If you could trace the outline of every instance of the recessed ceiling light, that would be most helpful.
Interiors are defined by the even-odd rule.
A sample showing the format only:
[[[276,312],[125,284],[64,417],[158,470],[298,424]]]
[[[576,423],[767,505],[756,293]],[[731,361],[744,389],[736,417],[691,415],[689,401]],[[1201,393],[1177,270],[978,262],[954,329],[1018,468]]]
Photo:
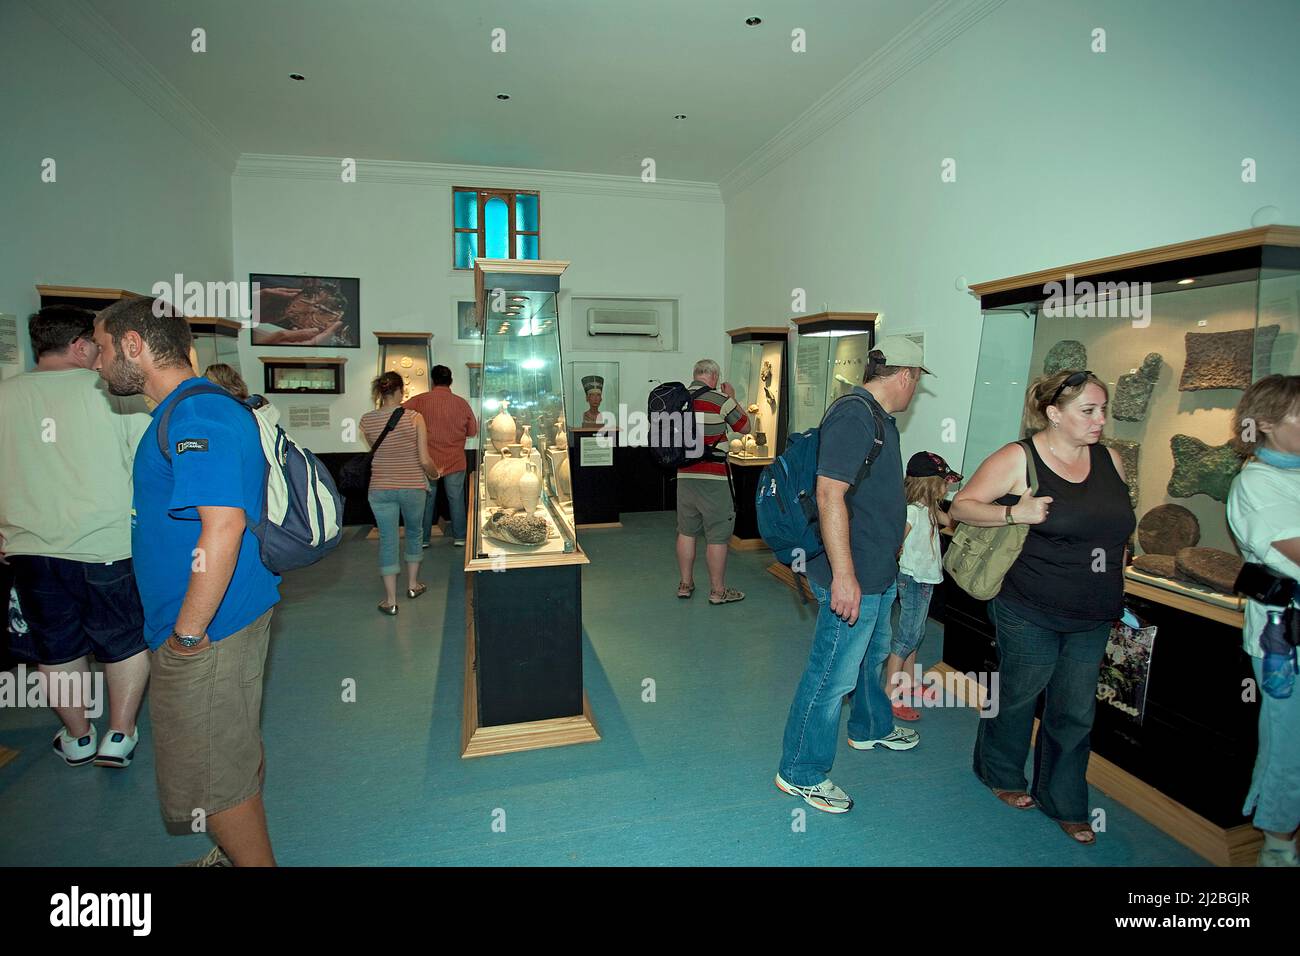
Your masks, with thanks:
[[[746,25],[751,27],[759,25],[762,23],[762,19],[758,17],[750,17],[745,20]]]
[[[507,94],[497,94],[497,100],[509,100],[510,96]]]
[[[686,114],[676,114],[673,119],[679,120],[683,120],[687,119]]]
[[[290,79],[297,81],[301,81],[305,80],[305,76],[300,73],[291,73],[289,76]]]
[[[1177,284],[1182,285],[1186,285],[1194,283],[1195,279],[1191,278],[1186,278],[1188,279],[1179,280]]]

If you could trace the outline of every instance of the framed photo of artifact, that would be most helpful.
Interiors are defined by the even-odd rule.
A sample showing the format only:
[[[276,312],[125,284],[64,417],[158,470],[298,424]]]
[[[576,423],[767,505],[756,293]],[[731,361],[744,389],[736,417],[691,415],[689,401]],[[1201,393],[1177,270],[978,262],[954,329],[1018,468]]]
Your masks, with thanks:
[[[455,327],[455,344],[481,345],[483,340],[483,324],[478,315],[476,302],[472,299],[467,299],[457,294],[452,300],[453,315]]]
[[[253,320],[250,328],[251,344],[258,346],[360,348],[359,279],[355,278],[250,273],[250,284],[253,290]]]

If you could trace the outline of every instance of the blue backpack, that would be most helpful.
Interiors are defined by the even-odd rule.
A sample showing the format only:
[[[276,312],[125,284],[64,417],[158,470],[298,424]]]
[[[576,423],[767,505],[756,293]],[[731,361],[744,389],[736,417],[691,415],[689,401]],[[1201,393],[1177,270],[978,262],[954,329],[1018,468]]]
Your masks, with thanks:
[[[789,565],[800,555],[807,562],[825,551],[820,534],[816,490],[820,429],[840,401],[851,399],[864,403],[871,412],[875,423],[875,437],[864,462],[850,487],[850,492],[867,476],[884,443],[885,423],[876,405],[857,394],[850,394],[833,401],[823,417],[821,426],[791,436],[784,453],[761,471],[755,500],[758,528],[763,539],[782,563]]]
[[[258,429],[265,461],[265,489],[261,515],[246,514],[248,526],[260,543],[260,557],[267,568],[277,574],[315,564],[341,542],[343,504],[330,473],[313,453],[297,445],[273,419],[272,414],[260,410],[272,408],[260,395],[243,402],[214,383],[186,389],[163,413],[156,432],[159,448],[166,461],[171,462],[171,444],[167,435],[170,416],[180,402],[196,395],[213,394],[225,396],[251,414]]]

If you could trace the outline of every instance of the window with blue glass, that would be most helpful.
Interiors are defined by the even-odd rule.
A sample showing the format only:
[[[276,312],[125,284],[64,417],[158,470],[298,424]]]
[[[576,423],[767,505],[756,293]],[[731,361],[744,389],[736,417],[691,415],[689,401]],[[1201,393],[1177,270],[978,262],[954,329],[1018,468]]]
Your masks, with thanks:
[[[472,270],[476,258],[522,259],[540,259],[540,222],[539,193],[531,191],[476,189],[458,187],[453,189],[453,247],[454,269]]]

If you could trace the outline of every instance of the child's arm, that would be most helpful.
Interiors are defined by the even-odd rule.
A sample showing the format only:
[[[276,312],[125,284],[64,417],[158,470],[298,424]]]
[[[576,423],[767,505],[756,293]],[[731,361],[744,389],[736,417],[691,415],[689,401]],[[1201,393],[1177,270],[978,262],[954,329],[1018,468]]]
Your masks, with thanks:
[[[953,527],[955,523],[948,512],[940,510],[938,513],[939,527],[940,529],[944,529]]]

